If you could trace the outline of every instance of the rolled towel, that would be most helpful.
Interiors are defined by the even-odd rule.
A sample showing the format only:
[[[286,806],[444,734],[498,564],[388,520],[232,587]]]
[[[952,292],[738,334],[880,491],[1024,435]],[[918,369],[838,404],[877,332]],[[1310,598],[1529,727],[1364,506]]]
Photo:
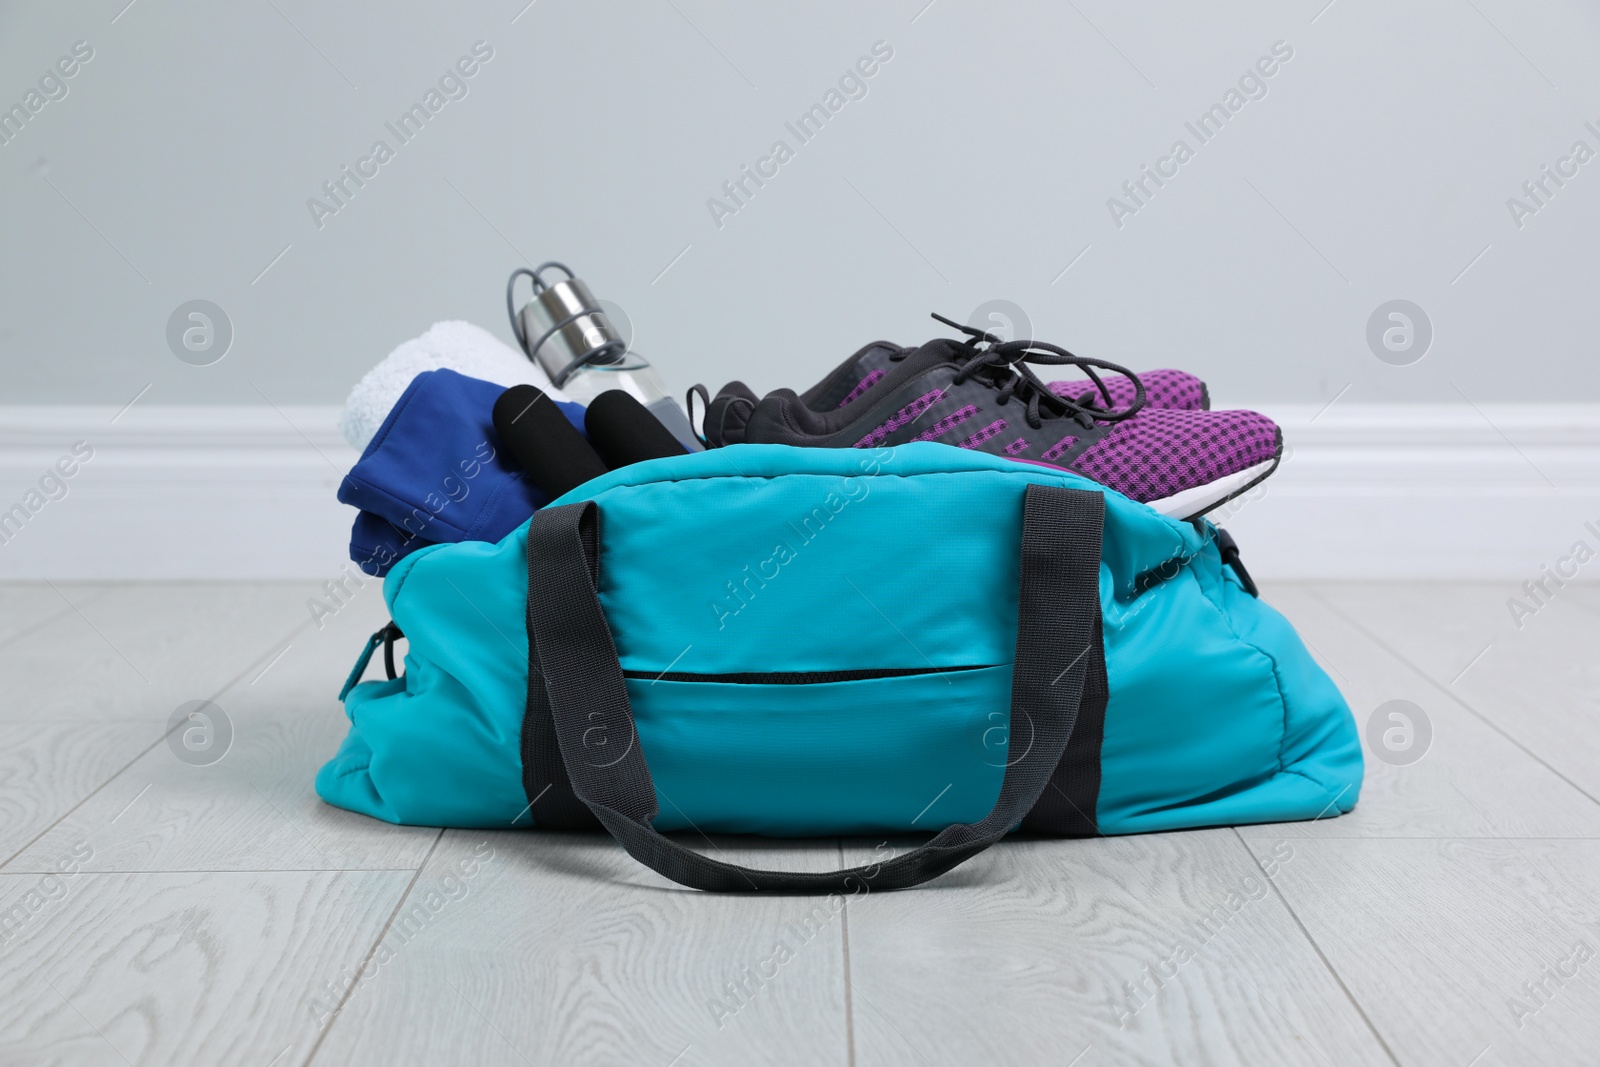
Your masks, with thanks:
[[[420,337],[404,342],[362,377],[349,394],[338,426],[342,435],[356,450],[364,450],[411,381],[420,373],[443,368],[506,387],[521,384],[535,385],[552,400],[567,401],[566,395],[552,386],[549,377],[539,366],[480,327],[464,321],[438,322]]]

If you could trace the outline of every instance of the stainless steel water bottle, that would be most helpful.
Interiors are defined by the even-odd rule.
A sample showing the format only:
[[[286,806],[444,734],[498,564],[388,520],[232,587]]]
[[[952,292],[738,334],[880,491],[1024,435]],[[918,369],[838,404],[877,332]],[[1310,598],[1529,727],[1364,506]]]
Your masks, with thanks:
[[[701,449],[684,411],[666,390],[654,368],[619,333],[585,283],[563,264],[551,261],[534,269],[517,268],[508,280],[507,301],[513,332],[526,355],[548,373],[552,383],[575,401],[586,404],[601,393],[613,389],[625,390],[642,403],[685,447],[695,452]],[[531,299],[518,312],[514,295],[516,280],[526,274],[534,287]],[[567,278],[552,282],[545,280],[545,271],[560,270]]]

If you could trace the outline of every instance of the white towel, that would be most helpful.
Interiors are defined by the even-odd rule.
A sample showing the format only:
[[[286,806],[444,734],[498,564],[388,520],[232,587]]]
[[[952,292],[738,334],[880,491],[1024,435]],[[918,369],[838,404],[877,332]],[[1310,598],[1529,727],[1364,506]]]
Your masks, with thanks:
[[[547,374],[540,367],[480,327],[464,321],[438,322],[420,337],[402,343],[362,377],[349,394],[338,426],[342,435],[356,450],[364,450],[402,393],[419,373],[446,367],[465,375],[502,385],[533,384],[555,401],[569,399],[552,385]]]

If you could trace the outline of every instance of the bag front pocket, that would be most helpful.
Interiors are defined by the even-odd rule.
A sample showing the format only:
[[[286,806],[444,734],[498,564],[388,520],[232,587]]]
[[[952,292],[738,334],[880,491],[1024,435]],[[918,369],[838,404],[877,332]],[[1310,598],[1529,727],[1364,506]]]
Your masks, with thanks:
[[[1008,758],[1012,667],[1008,665],[723,675],[628,673],[626,683],[641,746],[650,768],[660,810],[656,828],[794,836],[936,831],[951,823],[979,821],[995,805]]]

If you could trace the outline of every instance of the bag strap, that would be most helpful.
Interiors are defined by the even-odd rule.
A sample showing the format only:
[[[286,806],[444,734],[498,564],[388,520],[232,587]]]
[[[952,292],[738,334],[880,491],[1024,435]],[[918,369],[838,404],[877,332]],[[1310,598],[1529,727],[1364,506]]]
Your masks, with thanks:
[[[527,629],[529,637],[528,685],[521,742],[524,794],[530,800],[526,811],[534,825],[550,829],[595,831],[605,829],[574,792],[560,748],[549,694],[533,648],[535,598],[530,594],[527,603]],[[531,537],[527,546],[527,562],[530,579],[539,565]]]
[[[542,675],[561,754],[574,792],[633,857],[673,881],[700,890],[833,892],[908,888],[943,874],[1001,839],[1027,815],[1057,767],[1074,726],[1090,661],[1104,654],[1097,641],[1100,616],[1098,587],[1104,503],[1101,493],[1031,483],[1025,494],[1018,609],[1007,767],[995,807],[978,823],[949,825],[919,847],[882,863],[830,872],[788,872],[751,869],[706,857],[660,834],[651,824],[658,813],[655,789],[638,737],[618,656],[598,598],[598,507],[591,501],[543,509],[534,515],[528,530],[530,671]]]

